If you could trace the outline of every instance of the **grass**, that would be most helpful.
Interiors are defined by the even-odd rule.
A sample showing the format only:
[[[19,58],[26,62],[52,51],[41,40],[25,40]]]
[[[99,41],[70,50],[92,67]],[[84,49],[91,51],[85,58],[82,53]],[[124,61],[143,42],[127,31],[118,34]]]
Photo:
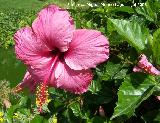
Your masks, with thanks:
[[[48,3],[53,3],[57,4],[61,6],[63,6],[67,5],[68,1],[67,3],[67,0],[60,0],[62,1],[56,0],[47,0],[43,1],[35,0],[22,0],[24,1],[20,0],[0,0],[0,10],[13,9],[23,9],[36,10],[41,8],[45,5],[50,4]]]
[[[8,9],[36,9],[42,6],[42,2],[41,2],[37,0],[23,0],[23,3],[22,0],[1,0],[0,3],[0,8],[1,10]]]
[[[70,7],[68,5],[68,3],[72,3],[70,2],[74,0],[43,0],[45,1],[39,0],[22,0],[24,1],[20,0],[0,0],[0,10],[13,9],[21,9],[34,10],[38,10],[42,8],[43,6],[53,3],[58,5],[64,8]],[[80,1],[77,3],[82,4],[87,5],[85,4],[90,1],[87,0],[78,0]]]

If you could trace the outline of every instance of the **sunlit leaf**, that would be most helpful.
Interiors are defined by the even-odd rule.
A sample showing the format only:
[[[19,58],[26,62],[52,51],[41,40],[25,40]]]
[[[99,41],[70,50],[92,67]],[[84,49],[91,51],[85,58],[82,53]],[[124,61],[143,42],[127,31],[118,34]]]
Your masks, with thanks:
[[[82,113],[80,106],[81,105],[77,102],[73,102],[75,103],[70,104],[70,107],[72,111],[75,116],[80,117],[84,119],[87,117]]]
[[[8,123],[12,123],[13,116],[16,110],[17,109],[21,106],[18,105],[14,105],[10,107],[7,111],[7,121]]]
[[[125,20],[113,19],[109,19],[113,24],[115,29],[116,29],[119,34],[125,38],[128,43],[139,51],[144,50],[145,48],[145,46],[147,42],[147,36],[149,33],[147,29],[143,27],[143,28],[136,22],[132,22]]]
[[[117,7],[112,11],[117,12],[121,12],[134,13],[134,9],[132,7],[128,6],[120,6],[122,7]]]
[[[48,120],[43,117],[39,115],[36,115],[31,121],[30,123],[50,123],[47,121]]]
[[[142,101],[146,100],[152,93],[154,89],[155,84],[154,77],[143,74],[137,73],[139,74],[135,73],[137,74],[131,74],[127,76],[122,84],[119,89],[118,96],[118,101],[115,108],[113,116],[110,118],[113,119],[121,116],[122,117],[123,117],[125,121],[125,118],[128,118],[132,116],[136,108],[140,105]]]
[[[156,13],[154,13],[150,7],[149,3],[147,1],[146,4],[143,6],[137,7],[136,10],[137,13],[144,16],[146,19],[153,22],[154,20],[155,22],[157,18]]]
[[[70,106],[70,107],[72,110],[75,116],[80,116],[81,111],[80,106],[80,105],[77,101],[76,103],[72,103]]]
[[[89,91],[90,91],[94,94],[98,92],[99,90],[100,92],[101,86],[101,85],[99,81],[97,80],[93,80],[90,85],[89,87]]]
[[[152,48],[154,57],[154,61],[155,60],[157,64],[160,64],[160,28],[156,30],[153,34],[153,44]]]

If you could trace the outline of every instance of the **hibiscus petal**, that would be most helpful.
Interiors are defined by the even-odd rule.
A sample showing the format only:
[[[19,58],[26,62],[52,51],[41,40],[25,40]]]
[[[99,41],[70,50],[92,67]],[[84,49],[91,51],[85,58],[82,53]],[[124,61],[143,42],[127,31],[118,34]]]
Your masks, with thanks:
[[[26,65],[27,63],[28,69],[29,71],[32,76],[36,80],[40,82],[43,82],[46,75],[47,75],[47,71],[50,69],[52,62],[52,58],[54,58],[54,56],[50,51],[50,50],[44,43],[37,39],[32,30],[30,27],[26,27],[28,28],[24,28],[18,31],[17,32],[14,37],[16,42],[15,49],[16,53],[18,58],[25,62]]]
[[[23,28],[17,31],[14,36],[15,44],[15,51],[18,59],[22,60],[26,64],[30,64],[35,60],[39,59],[42,56],[48,53],[49,53],[50,50],[49,49],[46,45],[37,38],[30,27],[25,27],[27,28]]]
[[[83,93],[87,91],[88,87],[91,82],[93,75],[91,71],[89,70],[81,70],[77,71],[72,69],[65,64],[65,62],[58,62],[58,67],[56,67],[55,72],[55,76],[58,76],[58,78],[54,79],[51,78],[50,85],[51,83],[51,86],[63,89],[67,91],[69,91],[73,93],[78,94]],[[60,68],[61,70],[61,74],[60,71],[58,69]]]
[[[52,63],[52,59],[54,59],[54,56],[53,58],[51,57],[42,57],[38,59],[33,62],[32,61],[32,65],[28,65],[28,70],[34,79],[39,81],[40,82],[44,82],[45,79],[47,75],[51,68]],[[51,75],[52,77],[52,74]]]
[[[94,30],[80,29],[75,31],[73,39],[71,43],[70,42],[70,47],[68,51],[66,52],[65,57],[65,61],[69,67],[75,70],[80,70],[85,69],[92,68],[96,67],[96,65],[105,61],[109,58],[109,43],[105,36],[102,35],[101,32]]]
[[[21,91],[19,89],[27,88],[32,92],[34,92],[36,88],[37,84],[37,81],[34,80],[28,71],[27,71],[21,83],[18,84],[15,89],[17,91]]]
[[[68,44],[71,40],[73,36],[74,26],[73,21],[68,12],[63,9],[60,8],[54,5],[50,5],[48,6],[39,12],[38,16],[34,22],[33,22],[32,26],[34,31],[42,40],[46,45],[52,49],[57,48],[58,48],[63,52],[68,50]]]
[[[154,75],[160,75],[160,71],[155,68],[149,61],[148,63],[147,57],[143,54],[141,54],[140,57],[140,59],[137,65],[137,67],[136,65],[133,69],[134,72],[143,72],[148,73]]]

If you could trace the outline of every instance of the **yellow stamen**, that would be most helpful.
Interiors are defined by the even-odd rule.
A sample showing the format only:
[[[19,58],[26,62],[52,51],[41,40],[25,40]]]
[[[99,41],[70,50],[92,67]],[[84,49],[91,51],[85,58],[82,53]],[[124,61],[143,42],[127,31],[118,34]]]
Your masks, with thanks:
[[[46,87],[42,82],[38,88],[37,87],[36,100],[36,104],[40,113],[41,111],[42,113],[42,109],[43,105],[47,103],[49,93],[48,95],[47,85]]]

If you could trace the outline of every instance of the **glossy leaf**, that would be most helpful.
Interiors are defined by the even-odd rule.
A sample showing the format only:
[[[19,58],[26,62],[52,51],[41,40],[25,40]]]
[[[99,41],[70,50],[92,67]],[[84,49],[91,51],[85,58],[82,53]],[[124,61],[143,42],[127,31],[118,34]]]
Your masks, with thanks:
[[[84,114],[83,116],[80,106],[81,105],[77,102],[75,102],[71,104],[70,107],[72,111],[75,116],[80,117],[84,119],[86,118]]]
[[[36,115],[31,121],[30,123],[50,123],[46,120],[48,119],[43,119],[45,118],[39,115]]]
[[[147,29],[143,27],[143,28],[136,22],[131,22],[126,20],[112,19],[108,19],[113,23],[114,27],[120,35],[124,37],[129,44],[135,48],[136,48],[137,51],[140,51],[145,49],[145,44],[146,46],[147,40],[148,31]]]
[[[153,22],[156,21],[157,17],[156,13],[154,13],[150,7],[149,3],[147,1],[146,4],[143,6],[137,7],[136,10],[137,13],[144,16],[146,19]]]
[[[89,91],[90,91],[94,94],[96,94],[99,90],[100,92],[101,86],[100,81],[96,80],[93,80],[89,87]]]
[[[97,73],[99,77],[103,80],[107,80],[112,79],[110,80],[115,79],[122,79],[126,74],[127,70],[125,69],[123,69],[123,65],[119,63],[108,62],[107,64],[100,66],[99,70],[97,67]]]
[[[70,107],[72,110],[75,116],[80,116],[81,111],[80,106],[80,105],[77,101],[76,103],[72,103],[70,106]]]
[[[115,12],[123,12],[130,13],[134,13],[134,9],[132,7],[128,6],[120,6],[122,7],[117,7],[112,11]]]
[[[154,89],[155,84],[154,77],[146,75],[146,74],[134,73],[127,76],[122,84],[119,89],[118,94],[118,102],[116,103],[117,107],[116,105],[113,116],[110,118],[113,119],[119,117],[128,118],[132,116],[136,108],[140,105],[142,101],[146,100],[152,93]]]
[[[157,64],[160,64],[160,28],[156,30],[153,34],[153,46],[152,47],[154,59]]]

